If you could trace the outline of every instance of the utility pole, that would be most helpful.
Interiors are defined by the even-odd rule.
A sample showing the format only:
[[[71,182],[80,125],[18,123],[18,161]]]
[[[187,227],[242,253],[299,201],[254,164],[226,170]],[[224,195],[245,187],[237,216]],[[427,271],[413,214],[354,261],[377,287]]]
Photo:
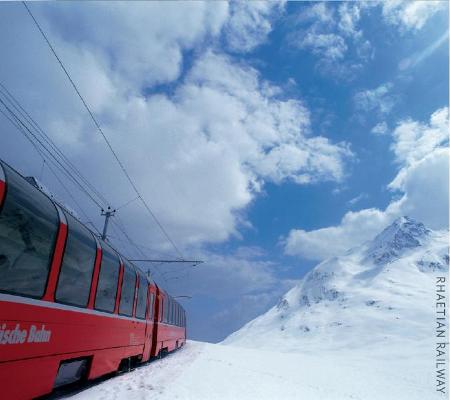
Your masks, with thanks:
[[[104,227],[103,226],[102,240],[106,241],[108,224],[109,222],[109,218],[114,215],[116,210],[112,210],[110,206],[108,206],[107,211],[101,210],[101,215],[104,216],[105,216]]]

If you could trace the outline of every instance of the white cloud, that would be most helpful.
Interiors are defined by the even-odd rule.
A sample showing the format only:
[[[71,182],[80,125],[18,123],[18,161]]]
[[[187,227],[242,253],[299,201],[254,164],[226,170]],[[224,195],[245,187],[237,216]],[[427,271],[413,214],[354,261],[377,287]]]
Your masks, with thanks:
[[[395,104],[395,97],[391,93],[392,85],[389,81],[388,83],[383,84],[374,89],[370,89],[361,91],[355,94],[353,99],[356,110],[357,109],[365,112],[374,111],[380,115],[386,115],[391,111]]]
[[[448,147],[439,147],[423,157],[424,158],[414,162],[404,170],[401,185],[391,185],[391,189],[396,189],[405,194],[402,199],[401,208],[401,213],[405,215],[410,215],[419,220],[424,222],[430,228],[440,229],[448,227],[449,213],[449,177],[448,173],[449,169],[449,154]]]
[[[366,63],[374,57],[374,49],[370,41],[365,38],[363,29],[359,27],[362,16],[368,15],[376,8],[380,8],[385,23],[398,27],[400,32],[420,30],[434,14],[446,6],[444,1],[437,1],[385,0],[380,2],[360,2],[352,1],[336,3],[318,2],[300,7],[301,11],[297,17],[294,32],[289,35],[289,42],[294,47],[311,51],[317,58],[317,67],[319,71],[328,76],[335,78],[350,80],[361,70]],[[423,54],[418,54],[401,62],[399,67],[401,70],[417,63],[416,59],[421,60],[436,49],[431,47]],[[434,47],[441,45],[443,40]]]
[[[418,0],[414,1],[406,0],[387,0],[380,3],[382,6],[382,13],[386,22],[400,27],[402,31],[411,30],[420,30],[432,16],[437,12],[445,8],[446,2],[442,1],[424,0]]]
[[[362,35],[362,31],[357,28],[357,25],[360,19],[361,9],[358,5],[352,4],[348,2],[344,2],[339,5],[338,11],[339,15],[339,19],[338,26],[340,31],[348,36],[352,36],[357,37]]]
[[[426,124],[408,119],[399,123],[393,133],[394,142],[391,147],[396,157],[397,162],[408,165],[423,158],[437,148],[442,146],[448,142],[448,108],[446,107],[436,111],[431,115],[429,123]]]
[[[306,32],[306,34],[299,44],[301,48],[311,49],[312,53],[318,56],[321,56],[330,60],[334,61],[343,59],[345,54],[347,50],[347,46],[343,37],[332,33],[328,33],[328,34],[312,32]]]
[[[308,231],[297,229],[291,230],[285,242],[285,252],[289,255],[296,255],[313,260],[321,260],[341,254],[350,248],[369,239],[378,233],[384,227],[389,223],[395,214],[389,210],[383,211],[371,208],[355,212],[351,211],[346,213],[339,225]]]
[[[228,18],[228,4],[224,2],[215,4],[200,2],[169,3],[149,2],[135,3],[132,8],[126,3],[114,2],[109,4],[101,3],[90,3],[82,6],[78,3],[48,4],[32,7],[52,23],[46,25],[64,41],[63,48],[69,43],[80,50],[95,54],[95,58],[103,57],[109,68],[121,77],[139,84],[148,85],[173,81],[179,77],[184,50],[188,50],[208,39],[219,35]]]
[[[196,5],[183,4],[181,12],[170,6],[162,12],[159,3],[139,4],[137,9],[115,5],[111,9],[97,4],[79,9],[72,3],[67,9],[59,5],[44,10],[38,16],[51,33],[51,39],[110,140],[143,194],[175,240],[182,247],[226,240],[248,224],[243,214],[267,181],[278,183],[288,180],[301,184],[326,180],[339,181],[345,177],[345,161],[353,155],[345,143],[334,144],[324,137],[312,135],[308,109],[297,99],[286,99],[280,96],[281,89],[262,79],[255,69],[222,54],[209,50],[196,53],[189,70],[180,71],[184,48],[202,47],[207,38],[218,33],[220,26],[225,26],[221,11],[210,10],[208,4]],[[4,20],[0,25],[3,30],[2,38],[15,37],[10,31],[16,29],[18,37],[26,37],[12,46],[3,41],[2,47],[11,50],[8,63],[2,62],[0,70],[19,98],[77,165],[111,200],[114,206],[125,203],[134,196],[60,69],[31,24],[12,26]],[[133,238],[146,237],[145,241],[157,249],[168,249],[152,221],[136,202],[120,211],[123,219],[133,228]],[[152,92],[157,81],[171,83],[170,90]],[[27,50],[29,46],[39,49],[41,57],[32,61]],[[175,51],[176,57],[159,53],[160,43]],[[103,30],[93,29],[92,19],[102,22]],[[5,145],[2,156],[14,153]],[[33,75],[28,72],[30,63],[34,64]],[[151,28],[145,16],[156,23]],[[187,28],[196,30],[183,37]],[[146,40],[137,37],[141,29]],[[80,29],[67,29],[70,23]],[[49,185],[59,186],[56,182],[43,182]],[[87,207],[88,212],[97,213],[95,209]],[[49,13],[53,15],[52,20],[45,20]],[[216,18],[207,19],[212,12]]]
[[[388,126],[386,122],[384,121],[382,121],[374,126],[371,131],[373,134],[378,135],[384,135],[388,133]]]
[[[272,29],[272,21],[278,17],[284,10],[285,1],[270,2],[264,1],[253,1],[249,2],[241,1],[230,2],[230,17],[225,28],[225,32],[229,48],[234,51],[239,52],[247,52],[252,50],[265,41],[267,36]]]
[[[350,206],[354,206],[355,205],[361,201],[368,198],[368,197],[367,193],[360,193],[360,194],[349,200],[348,203]]]
[[[297,30],[290,34],[289,40],[292,46],[311,51],[318,59],[317,65],[320,71],[331,76],[346,79],[352,79],[355,72],[359,70],[366,61],[372,57],[372,47],[369,41],[365,39],[362,30],[358,29],[362,9],[364,5],[360,3],[342,3],[337,6],[331,5],[321,2],[303,8],[296,20]]]
[[[290,255],[297,255],[309,259],[320,260],[343,253],[348,249],[370,239],[394,219],[403,215],[408,215],[419,220],[432,229],[443,229],[448,228],[449,211],[449,183],[448,118],[448,108],[442,108],[432,114],[429,123],[422,123],[410,120],[400,122],[394,132],[392,149],[401,168],[394,180],[388,186],[393,192],[393,198],[385,210],[371,208],[345,214],[339,225],[308,231],[297,229],[291,230],[285,242],[285,252]]]

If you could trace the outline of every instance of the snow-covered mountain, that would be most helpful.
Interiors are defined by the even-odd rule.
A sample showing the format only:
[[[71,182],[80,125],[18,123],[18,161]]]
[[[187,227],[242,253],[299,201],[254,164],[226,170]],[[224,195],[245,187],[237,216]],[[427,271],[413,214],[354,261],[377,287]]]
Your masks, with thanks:
[[[449,264],[448,231],[432,231],[419,222],[407,217],[401,217],[372,240],[361,246],[349,250],[346,254],[323,261],[307,274],[301,282],[287,293],[277,305],[228,337],[223,343],[256,348],[274,348],[285,351],[296,350],[338,349],[362,347],[376,347],[381,343],[401,343],[405,345],[433,339],[435,323],[435,275],[446,273]]]

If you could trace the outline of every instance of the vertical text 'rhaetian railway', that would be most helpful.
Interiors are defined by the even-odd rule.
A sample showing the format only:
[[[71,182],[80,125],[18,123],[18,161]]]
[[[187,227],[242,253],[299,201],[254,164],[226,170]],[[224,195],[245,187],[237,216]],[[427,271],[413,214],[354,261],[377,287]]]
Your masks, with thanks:
[[[447,286],[446,277],[442,276],[438,276],[436,279],[436,355],[436,391],[446,395],[447,379],[448,344],[448,327],[447,320],[448,322],[447,307]]]
[[[91,231],[60,205],[55,202],[0,159],[0,385],[2,398],[10,400],[35,398],[49,393],[56,387],[82,379],[92,379],[142,362],[182,347],[186,340],[186,316],[183,308],[133,264]]]

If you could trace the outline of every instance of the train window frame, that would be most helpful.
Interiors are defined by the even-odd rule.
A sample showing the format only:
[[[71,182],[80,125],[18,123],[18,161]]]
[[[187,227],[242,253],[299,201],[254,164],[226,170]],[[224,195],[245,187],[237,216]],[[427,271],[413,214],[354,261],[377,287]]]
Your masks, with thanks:
[[[61,217],[57,207],[50,197],[30,183],[30,182],[14,169],[2,161],[0,161],[0,168],[4,175],[5,183],[5,191],[3,201],[0,208],[0,221],[4,216],[5,208],[10,206],[11,196],[11,189],[16,192],[16,200],[14,204],[18,204],[29,213],[34,223],[38,217],[44,222],[41,227],[46,224],[48,229],[42,229],[46,238],[50,232],[51,234],[42,246],[46,251],[39,254],[36,250],[35,246],[31,243],[32,250],[36,253],[37,257],[33,258],[45,260],[40,266],[44,267],[39,270],[35,267],[34,272],[44,276],[39,282],[40,286],[26,291],[23,288],[11,290],[11,288],[0,288],[0,292],[31,298],[40,299],[44,296],[48,286],[51,269],[55,254],[57,240],[60,235],[61,223]],[[32,209],[39,201],[43,206],[36,209],[42,213],[39,217]],[[13,264],[29,249],[25,248],[21,254],[17,255]],[[9,261],[8,257],[4,256],[5,262]],[[23,273],[18,275],[23,278]],[[32,282],[37,282],[33,278]],[[27,201],[28,198],[33,201]],[[28,278],[26,282],[31,281]],[[45,212],[41,211],[46,208]],[[22,240],[25,240],[22,235]],[[20,279],[21,282],[25,280]]]
[[[154,295],[152,291],[151,292],[151,287],[149,284],[149,311],[148,316],[149,314],[149,320],[153,321],[154,319]]]
[[[163,306],[163,322],[166,324],[168,324],[168,319],[169,305],[170,305],[168,296],[167,295],[164,297]]]
[[[62,258],[56,286],[54,294],[54,298],[57,303],[69,305],[81,308],[86,308],[88,304],[95,270],[95,265],[97,254],[97,240],[91,231],[75,217],[63,209],[67,223],[67,235]],[[81,237],[85,240],[89,240],[92,246],[91,251],[91,259],[90,268],[87,272],[86,276],[89,276],[88,285],[84,286],[85,292],[85,302],[78,302],[70,301],[74,299],[63,298],[60,291],[62,279],[67,270],[68,264],[64,264],[68,256],[72,257],[72,253],[68,253],[69,240],[72,239],[72,234],[77,231],[74,230],[74,226],[81,227],[82,234],[78,239]],[[80,248],[79,244],[75,247],[78,249],[74,254],[79,254]],[[72,288],[74,287],[68,282],[67,287]],[[77,274],[78,278],[81,275]],[[79,272],[81,270],[75,270]]]
[[[137,275],[134,269],[125,259],[123,265],[124,267],[122,276],[121,293],[119,301],[119,305],[118,314],[124,316],[132,318],[133,317],[134,299],[135,301],[136,285]],[[131,309],[129,314],[126,312],[121,311],[122,305],[122,301],[124,298],[124,285],[129,283],[133,288],[133,292],[129,300]],[[125,283],[125,275],[130,272],[134,277],[132,286],[130,282]]]
[[[121,266],[120,258],[117,252],[110,246],[106,242],[101,241],[102,253],[102,257],[101,262],[99,267],[99,271],[96,291],[94,299],[94,308],[95,310],[109,313],[113,314],[115,309],[116,302],[118,291],[120,272],[120,264]],[[105,254],[110,253],[107,255],[112,255],[113,259],[115,256],[116,266],[115,264],[116,271],[115,286],[114,294],[113,298],[105,297],[112,301],[110,309],[98,306],[99,295],[100,285],[101,281],[103,284],[102,274],[105,270],[105,267],[111,270],[111,267],[107,267],[107,264],[104,264],[105,259],[106,261]],[[115,282],[112,279],[111,282]]]
[[[146,278],[141,274],[138,274],[139,280],[139,286],[137,292],[137,297],[136,306],[135,317],[139,319],[145,320],[146,318],[147,305],[148,293],[148,282]],[[138,309],[141,304],[142,299],[144,302],[143,316],[142,314],[138,314]],[[143,297],[140,297],[142,294],[144,292]]]

